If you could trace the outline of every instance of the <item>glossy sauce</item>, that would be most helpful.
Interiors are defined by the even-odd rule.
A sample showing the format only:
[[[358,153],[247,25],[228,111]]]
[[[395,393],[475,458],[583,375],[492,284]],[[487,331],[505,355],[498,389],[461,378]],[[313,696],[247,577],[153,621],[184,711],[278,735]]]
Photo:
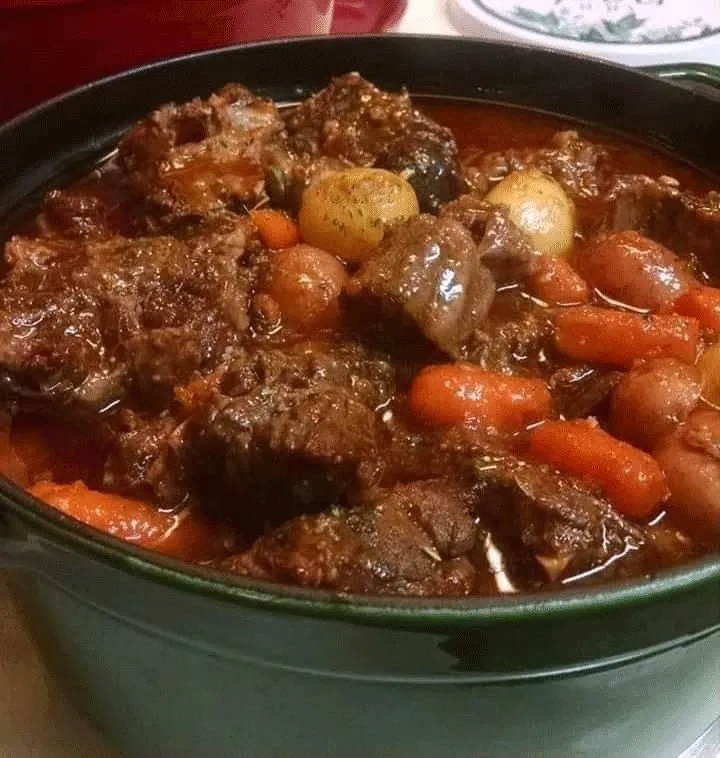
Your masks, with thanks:
[[[545,114],[506,107],[422,99],[418,103],[426,114],[453,131],[463,156],[468,159],[475,153],[546,147],[555,133],[567,129],[578,129],[582,136],[601,144],[608,150],[610,170],[620,173],[641,173],[653,176],[667,175],[674,176],[683,188],[699,193],[707,192],[717,185],[717,180],[684,163],[641,144],[591,129],[585,129],[565,120]],[[9,437],[26,468],[27,485],[43,475],[50,475],[56,483],[70,483],[80,478],[92,487],[99,487],[102,481],[103,449],[100,435],[89,433],[86,427],[70,427],[50,421],[38,421],[23,417],[15,420]],[[95,197],[110,209],[113,229],[119,234],[129,234],[133,226],[129,204],[117,182],[117,173],[106,163],[75,184],[83,195]],[[499,296],[494,307],[495,314],[518,308],[519,299],[509,292]],[[545,360],[544,355],[517,356],[541,371]],[[17,461],[6,461],[5,473],[17,476]],[[197,176],[199,191],[203,191],[205,177]],[[0,447],[0,474],[3,465]]]

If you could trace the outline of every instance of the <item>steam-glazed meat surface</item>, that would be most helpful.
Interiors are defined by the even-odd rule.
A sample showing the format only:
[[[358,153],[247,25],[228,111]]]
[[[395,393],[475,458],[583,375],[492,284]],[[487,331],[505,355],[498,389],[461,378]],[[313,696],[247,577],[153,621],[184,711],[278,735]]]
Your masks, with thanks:
[[[336,593],[450,598],[545,591],[619,580],[646,580],[662,570],[720,550],[720,205],[717,181],[652,150],[535,113],[449,101],[413,100],[407,92],[389,92],[350,72],[294,106],[279,106],[236,83],[190,102],[162,105],[122,136],[117,150],[79,181],[60,183],[39,202],[34,218],[5,240],[0,276],[0,473],[76,519],[134,544],[260,582],[279,582]]]
[[[280,114],[272,102],[257,97],[242,85],[229,85],[206,100],[196,99],[181,105],[167,105],[160,108],[129,131],[119,144],[119,161],[126,173],[129,187],[146,206],[151,217],[166,225],[191,220],[228,209],[233,210],[245,206],[252,207],[263,195],[262,151],[266,144],[279,137],[283,130]]]
[[[452,133],[417,110],[408,95],[384,92],[357,74],[353,73],[335,79],[327,88],[310,98],[289,114],[286,120],[289,148],[296,155],[346,160],[355,165],[376,166],[403,174],[415,189],[422,209],[428,211],[435,210],[439,203],[453,199],[464,186],[459,164],[457,148]]]
[[[465,353],[475,331],[485,318],[494,298],[495,284],[492,276],[481,260],[481,255],[469,232],[456,221],[422,215],[400,226],[389,234],[376,253],[359,271],[347,288],[347,307],[350,321],[357,324],[358,330],[401,348],[422,338],[449,356],[460,357]]]
[[[161,399],[197,372],[212,370],[241,339],[248,326],[248,309],[253,270],[243,262],[250,227],[239,218],[231,240],[183,239],[167,236],[136,238],[111,237],[93,242],[15,238],[6,245],[5,259],[10,268],[3,281],[3,308],[0,312],[0,372],[2,392],[9,400],[32,401],[56,411],[100,410],[131,392],[150,400]]]
[[[481,533],[473,517],[472,490],[448,480],[437,479],[399,485],[391,490],[368,493],[363,504],[347,510],[337,510],[315,516],[304,516],[286,523],[278,530],[261,539],[246,553],[228,559],[226,565],[232,570],[258,578],[271,579],[338,591],[380,594],[464,596],[473,592],[476,570],[470,557]]]

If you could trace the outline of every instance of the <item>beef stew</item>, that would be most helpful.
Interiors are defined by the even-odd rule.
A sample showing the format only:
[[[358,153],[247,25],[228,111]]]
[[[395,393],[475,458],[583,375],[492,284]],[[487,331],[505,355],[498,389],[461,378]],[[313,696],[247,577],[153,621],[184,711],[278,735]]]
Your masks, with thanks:
[[[281,109],[235,84],[206,99],[162,107],[129,131],[112,160],[83,181],[48,192],[32,224],[7,241],[0,290],[0,471],[64,513],[147,548],[252,577],[344,592],[449,597],[546,590],[575,584],[645,576],[720,548],[717,446],[720,418],[711,390],[720,384],[713,355],[720,325],[715,256],[720,242],[720,201],[713,179],[640,146],[521,110],[437,101],[412,102],[408,95],[384,92],[352,73],[297,106]]]

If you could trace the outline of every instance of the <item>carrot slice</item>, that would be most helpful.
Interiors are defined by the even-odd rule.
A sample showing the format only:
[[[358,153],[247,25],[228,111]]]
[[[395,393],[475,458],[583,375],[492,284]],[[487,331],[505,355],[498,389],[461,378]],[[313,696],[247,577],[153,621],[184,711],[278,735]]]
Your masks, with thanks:
[[[197,513],[189,509],[176,513],[163,512],[141,501],[117,495],[91,490],[81,480],[70,484],[60,484],[44,481],[36,484],[29,490],[32,494],[66,514],[90,526],[137,545],[179,558],[200,561],[226,556],[232,549],[232,534],[224,527],[212,525]]]
[[[597,486],[611,499],[621,513],[630,518],[642,521],[652,515],[668,495],[664,474],[655,460],[648,454],[611,436],[595,424],[587,420],[549,421],[530,431],[529,438],[530,451],[533,457],[563,472]]]
[[[681,315],[696,318],[704,332],[716,335],[720,332],[720,289],[699,284],[690,288],[675,301],[674,311]]]
[[[262,241],[270,249],[283,249],[291,247],[299,243],[300,239],[299,226],[287,214],[281,211],[269,209],[251,211],[249,215],[257,227]]]
[[[575,305],[586,303],[590,298],[590,289],[582,278],[567,261],[559,257],[544,255],[534,258],[532,271],[529,280],[531,293],[549,305]]]
[[[418,373],[413,380],[409,394],[409,403],[412,413],[427,424],[438,425],[450,425],[473,419],[501,431],[513,431],[550,416],[552,412],[552,399],[546,384],[540,379],[516,377],[484,370],[477,366],[465,363],[429,366]]]
[[[645,315],[589,306],[581,306],[560,311],[556,317],[555,343],[558,350],[568,357],[580,361],[629,368],[636,360],[665,357],[674,357],[687,363],[694,363],[697,353],[699,337],[699,322],[695,319],[677,315]]]

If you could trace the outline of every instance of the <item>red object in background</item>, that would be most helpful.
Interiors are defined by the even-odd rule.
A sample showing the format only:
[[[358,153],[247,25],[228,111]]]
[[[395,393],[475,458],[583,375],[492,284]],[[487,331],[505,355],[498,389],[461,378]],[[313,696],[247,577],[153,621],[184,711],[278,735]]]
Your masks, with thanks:
[[[181,54],[255,39],[329,33],[332,15],[332,0],[0,0],[0,121],[65,90],[135,65]]]
[[[407,7],[408,0],[335,0],[335,11],[331,30],[335,34],[350,34],[380,32],[385,31],[394,25],[401,18]]]

